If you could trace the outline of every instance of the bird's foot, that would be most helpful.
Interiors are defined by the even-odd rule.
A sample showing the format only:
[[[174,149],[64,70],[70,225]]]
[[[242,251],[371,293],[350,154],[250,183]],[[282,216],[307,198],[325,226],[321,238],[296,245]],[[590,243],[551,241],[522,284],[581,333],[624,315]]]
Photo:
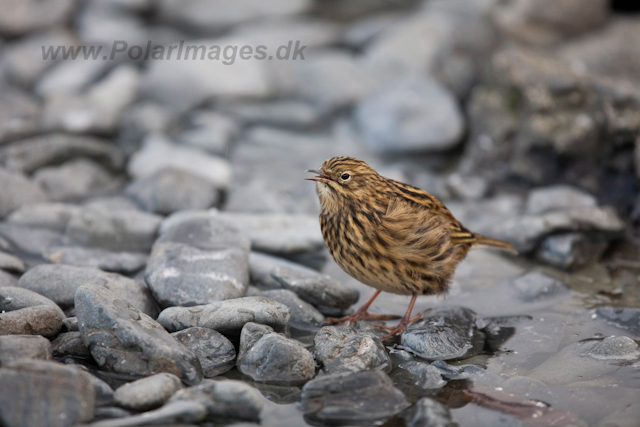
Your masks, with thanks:
[[[432,308],[428,308],[408,319],[404,318],[401,320],[399,324],[394,326],[378,325],[379,328],[384,330],[389,331],[389,333],[381,337],[383,341],[393,337],[401,334],[407,329],[408,325],[422,318],[425,312],[432,310]]]
[[[337,318],[326,318],[323,323],[330,324],[335,324],[346,323],[349,325],[356,322],[360,320],[392,320],[400,318],[401,316],[390,314],[387,315],[383,314],[373,314],[366,312],[360,312],[356,311],[355,313],[343,317]]]

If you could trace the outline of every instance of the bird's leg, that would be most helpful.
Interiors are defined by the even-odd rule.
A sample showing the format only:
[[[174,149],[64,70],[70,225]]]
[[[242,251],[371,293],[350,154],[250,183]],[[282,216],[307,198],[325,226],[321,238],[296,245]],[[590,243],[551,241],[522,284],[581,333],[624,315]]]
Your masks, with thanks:
[[[363,319],[388,320],[393,319],[399,317],[394,315],[389,315],[371,314],[367,312],[368,309],[373,302],[378,296],[382,292],[378,289],[355,313],[343,317],[337,318],[328,318],[323,322],[330,324],[336,324],[343,323],[347,322],[347,324]]]
[[[384,329],[389,330],[389,333],[381,337],[382,341],[388,339],[400,334],[406,330],[407,326],[421,316],[425,312],[422,312],[416,316],[412,317],[410,316],[417,298],[418,294],[413,294],[407,310],[405,314],[400,321],[398,325],[392,327],[380,326]]]

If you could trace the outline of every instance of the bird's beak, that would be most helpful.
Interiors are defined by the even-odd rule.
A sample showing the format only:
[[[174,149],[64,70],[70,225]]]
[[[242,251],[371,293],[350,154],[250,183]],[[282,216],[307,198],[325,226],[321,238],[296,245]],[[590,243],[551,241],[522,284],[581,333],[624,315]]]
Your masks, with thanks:
[[[305,172],[311,172],[317,174],[318,176],[310,178],[306,178],[304,179],[309,180],[319,182],[326,182],[331,181],[331,180],[330,176],[326,175],[322,169],[318,169],[320,170],[308,170]]]

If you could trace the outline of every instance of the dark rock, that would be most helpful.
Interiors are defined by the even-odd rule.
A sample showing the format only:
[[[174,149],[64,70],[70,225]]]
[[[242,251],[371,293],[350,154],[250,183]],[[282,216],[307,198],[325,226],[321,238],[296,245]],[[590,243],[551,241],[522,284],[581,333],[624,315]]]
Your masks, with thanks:
[[[198,358],[202,367],[203,373],[205,378],[211,378],[222,374],[230,370],[235,366],[236,352],[235,348],[231,342],[220,333],[212,329],[201,327],[192,327],[172,333],[173,337],[184,345],[194,353]]]
[[[292,291],[281,289],[276,289],[259,292],[258,295],[266,297],[281,303],[288,307],[290,314],[289,326],[300,331],[317,331],[321,326],[324,316],[310,304],[302,300]]]
[[[608,323],[616,326],[622,329],[630,331],[636,335],[640,335],[640,309],[634,308],[625,308],[603,307],[595,309],[595,316],[602,318]]]
[[[424,394],[425,390],[432,390],[444,387],[448,382],[450,372],[453,369],[448,369],[448,365],[444,362],[445,367],[444,369],[436,365],[417,359],[408,352],[401,350],[394,350],[390,356],[393,363],[393,370],[390,375],[395,384],[404,392],[411,395],[419,395]],[[457,375],[452,376],[457,379]],[[445,380],[444,376],[448,377]]]
[[[111,291],[101,286],[85,285],[80,287],[76,293],[75,304],[80,331],[84,342],[89,348],[93,357],[100,367],[118,373],[144,376],[162,372],[172,373],[178,376],[187,384],[196,384],[202,380],[202,371],[199,362],[193,353],[177,341],[154,320]]]
[[[69,317],[63,320],[63,325],[67,332],[79,331],[78,322],[77,317],[73,316],[75,317]]]
[[[216,204],[219,199],[218,189],[210,182],[198,176],[186,171],[177,169],[163,169],[155,173],[135,181],[127,187],[125,193],[137,202],[144,211],[167,215],[180,210],[206,209]]]
[[[408,410],[403,415],[407,427],[458,427],[457,423],[453,421],[449,408],[434,399],[424,397],[418,401]]]
[[[43,256],[53,263],[67,265],[82,267],[96,268],[104,271],[125,274],[130,274],[138,272],[145,267],[148,257],[147,253],[129,252],[115,252],[101,249],[72,246],[54,246],[44,251]]]
[[[582,267],[597,262],[608,247],[608,242],[594,238],[590,238],[580,233],[568,233],[552,235],[544,239],[539,248],[537,254],[538,259],[553,266],[567,270]]]
[[[62,427],[91,421],[94,415],[95,390],[87,374],[57,362],[29,360],[27,361],[15,361],[5,365],[0,370],[0,393],[2,404],[0,408],[0,422],[7,427],[34,426],[58,426]]]
[[[288,308],[282,304],[264,297],[244,297],[192,307],[171,307],[164,310],[160,313],[158,320],[168,331],[173,332],[196,326],[214,329],[232,340],[238,340],[242,329],[246,323],[252,322],[273,327],[276,332],[286,332],[290,316]]]
[[[77,331],[73,331],[71,332],[66,332],[58,334],[51,342],[53,356],[59,358],[70,356],[91,359],[91,354],[89,350],[82,340],[81,332]]]
[[[125,384],[118,388],[114,394],[114,400],[115,404],[126,409],[137,411],[146,411],[157,408],[165,404],[174,393],[182,388],[181,380],[173,374],[165,373],[160,373],[136,381]]]
[[[354,373],[346,373],[323,376],[309,382],[303,387],[301,404],[301,408],[307,418],[324,423],[347,423],[382,420],[397,414],[409,406],[402,392],[395,388],[388,375],[380,371],[363,371]]]
[[[13,211],[23,206],[31,205],[47,201],[46,195],[38,185],[22,174],[18,172],[12,172],[0,167],[0,186],[3,190],[0,194],[0,218],[3,218]]]
[[[0,366],[1,366],[19,359],[35,359],[48,360],[52,359],[52,345],[46,338],[35,335],[7,335],[5,336],[0,336]]]
[[[0,269],[17,273],[23,273],[25,270],[25,266],[23,261],[19,258],[13,255],[4,252],[0,252]]]
[[[523,302],[529,302],[556,297],[564,294],[568,292],[568,288],[563,283],[558,280],[537,272],[532,272],[511,280],[509,283],[515,289],[518,296]]]
[[[392,368],[391,360],[379,337],[372,333],[366,332],[360,332],[349,326],[324,326],[316,335],[314,339],[315,345],[314,353],[316,358],[323,366],[323,370],[328,374],[333,374],[345,372],[355,372],[367,370],[381,370],[389,373]]]
[[[23,207],[14,211],[8,216],[7,221],[13,224],[25,226],[50,229],[56,231],[63,232],[72,216],[79,212],[82,208],[76,205],[60,203],[41,203]]]
[[[40,107],[38,102],[32,97],[27,94],[20,91],[8,90],[5,86],[3,96],[0,102],[0,136],[0,142],[4,142],[26,137],[36,134],[40,128]],[[37,52],[40,61],[42,59],[41,52]]]
[[[76,292],[79,287],[86,284],[99,285],[112,291],[151,317],[157,317],[158,311],[156,304],[145,285],[127,277],[112,273],[108,273],[97,269],[64,265],[39,265],[30,270],[20,278],[19,286],[33,291],[52,299],[65,310],[73,307]]]
[[[426,312],[421,320],[414,322],[401,337],[401,342],[404,349],[415,354],[421,358],[429,360],[455,360],[467,358],[481,353],[484,346],[484,335],[476,328],[476,314],[469,309],[462,307],[452,307],[448,308],[441,308]]]
[[[315,363],[312,355],[303,345],[296,341],[274,332],[271,327],[250,322],[244,325],[240,339],[240,346],[236,364],[240,372],[251,377],[254,381],[288,385],[294,385],[303,383],[315,377]]]
[[[0,34],[11,36],[17,36],[34,31],[46,29],[64,23],[69,17],[74,9],[76,3],[72,0],[55,0],[49,3],[44,7],[38,1],[30,0],[26,1],[10,0],[3,5],[7,12],[0,20]]]
[[[55,336],[62,329],[62,322],[65,316],[61,309],[52,301],[47,298],[29,290],[18,287],[0,287],[0,335],[42,335],[49,338]]]

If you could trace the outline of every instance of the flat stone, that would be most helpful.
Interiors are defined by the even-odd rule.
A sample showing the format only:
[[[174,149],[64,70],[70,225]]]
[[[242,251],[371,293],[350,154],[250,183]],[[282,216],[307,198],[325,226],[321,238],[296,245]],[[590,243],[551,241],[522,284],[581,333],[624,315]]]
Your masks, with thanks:
[[[10,243],[10,251],[32,256],[35,258],[43,258],[43,254],[48,248],[62,244],[63,237],[60,233],[52,230],[40,228],[17,225],[12,223],[5,222],[5,223],[0,222],[0,236]]]
[[[0,192],[0,218],[3,218],[13,211],[21,207],[41,203],[46,201],[47,197],[39,186],[21,173],[17,172],[13,172],[0,167],[0,187],[4,190]]]
[[[290,316],[288,308],[284,305],[270,299],[262,297],[244,297],[192,307],[169,307],[162,311],[158,318],[158,322],[165,327],[168,331],[173,332],[191,327],[204,327],[216,330],[232,340],[238,340],[242,329],[246,323],[251,322],[271,326],[277,332],[286,332]]]
[[[180,377],[185,384],[198,384],[202,378],[202,371],[198,360],[194,354],[176,340],[154,320],[111,291],[101,286],[82,285],[76,293],[75,304],[79,327],[84,342],[89,348],[94,359],[101,368],[114,372],[132,375],[146,376],[162,372],[168,372]]]
[[[51,300],[29,290],[18,287],[0,287],[0,335],[42,335],[47,338],[54,337],[62,329],[62,321],[66,317],[60,308]]]
[[[89,375],[71,367],[52,361],[30,360],[20,360],[3,365],[0,369],[0,399],[3,403],[0,407],[0,420],[5,427],[42,426],[63,427],[88,422],[94,418],[95,390],[89,378]]]
[[[404,392],[411,395],[413,394],[420,395],[424,393],[424,390],[432,390],[439,389],[447,385],[448,381],[444,378],[442,369],[422,360],[417,359],[408,352],[401,350],[396,350],[390,355],[393,362],[393,371],[389,374],[396,385]]]
[[[7,218],[8,222],[18,225],[33,227],[50,229],[56,231],[63,232],[72,216],[73,216],[83,208],[76,205],[63,203],[40,203],[22,207],[12,212]]]
[[[157,408],[165,404],[174,393],[183,387],[181,381],[177,376],[167,373],[160,373],[142,379],[125,384],[115,390],[114,397],[115,404],[126,409],[137,411],[146,411]]]
[[[130,274],[135,273],[143,269],[146,265],[148,258],[147,253],[112,251],[102,249],[81,247],[77,246],[53,246],[43,252],[43,256],[48,259],[51,263],[83,267],[97,268],[103,271],[125,274]]]
[[[403,414],[407,427],[456,427],[458,425],[452,418],[449,408],[436,400],[427,397],[423,397],[412,406],[407,412]]]
[[[300,331],[317,331],[321,326],[324,319],[324,316],[310,304],[302,300],[292,291],[281,289],[276,289],[259,292],[259,296],[266,297],[281,303],[288,307],[291,316],[289,322],[289,326]]]
[[[89,350],[82,340],[81,332],[77,331],[73,331],[69,332],[64,332],[57,335],[51,342],[53,357],[60,358],[67,356],[82,358],[91,359],[91,354]]]
[[[392,368],[391,360],[379,337],[372,333],[356,331],[352,326],[324,326],[316,335],[314,339],[315,345],[314,351],[317,361],[323,365],[323,370],[328,374],[334,374],[346,372],[355,372],[369,370],[381,370],[389,373]]]
[[[393,386],[391,379],[383,371],[360,371],[362,372],[335,374],[319,377],[305,384],[302,391],[301,408],[305,416],[322,423],[350,423],[382,420],[397,414],[409,406],[404,394]]]
[[[146,426],[150,424],[165,425],[191,425],[195,423],[199,423],[205,419],[207,415],[207,408],[201,403],[181,401],[170,402],[159,408],[139,414],[126,417],[128,412],[110,410],[107,415],[112,415],[125,416],[122,418],[108,419],[95,423],[91,423],[92,427],[123,427]]]
[[[543,299],[553,298],[568,293],[568,288],[562,282],[541,273],[533,272],[510,280],[510,285],[515,289],[518,296],[523,302],[531,302]]]
[[[49,340],[43,337],[36,335],[6,335],[0,337],[0,366],[2,366],[19,359],[27,359],[52,360],[52,346]]]
[[[604,319],[608,323],[620,328],[631,332],[636,335],[640,335],[640,309],[634,308],[625,308],[603,307],[595,309],[595,315],[600,318]]]
[[[591,208],[597,206],[597,201],[595,197],[577,188],[566,185],[556,185],[547,187],[537,188],[529,192],[525,209],[528,214],[534,215],[555,210],[563,210],[577,208]]]
[[[230,370],[235,366],[236,354],[235,348],[231,342],[221,334],[213,329],[201,327],[192,327],[172,333],[173,337],[184,345],[194,353],[198,358],[202,367],[203,373],[205,378],[211,378],[222,374]]]
[[[23,273],[25,270],[25,266],[23,261],[19,258],[11,254],[3,252],[0,252],[0,269],[9,271],[17,273]]]
[[[3,5],[7,12],[0,20],[0,33],[4,35],[13,36],[18,36],[27,33],[52,27],[62,24],[66,21],[74,10],[75,4],[74,0],[55,0],[50,2],[43,6],[38,1],[30,0],[26,1],[14,0],[6,0]]]
[[[310,352],[300,343],[275,332],[271,327],[250,322],[244,325],[240,338],[240,346],[236,365],[239,371],[250,377],[255,381],[286,385],[294,385],[301,384],[315,377],[315,362]]]
[[[177,213],[164,220],[160,228],[161,234],[156,243],[165,243],[169,242],[182,243],[203,250],[207,250],[211,251],[235,248],[248,252],[251,246],[251,242],[247,236],[242,232],[236,228],[215,219],[206,214],[202,215],[190,213]]]

